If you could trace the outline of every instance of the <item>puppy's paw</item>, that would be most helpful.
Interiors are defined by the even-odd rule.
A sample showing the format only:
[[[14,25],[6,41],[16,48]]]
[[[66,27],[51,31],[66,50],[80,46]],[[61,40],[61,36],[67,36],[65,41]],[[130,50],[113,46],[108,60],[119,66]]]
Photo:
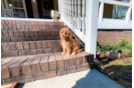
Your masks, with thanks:
[[[62,54],[65,54],[63,51]]]
[[[75,55],[75,53],[70,54],[73,55]]]
[[[70,53],[66,53],[66,55],[70,55]]]

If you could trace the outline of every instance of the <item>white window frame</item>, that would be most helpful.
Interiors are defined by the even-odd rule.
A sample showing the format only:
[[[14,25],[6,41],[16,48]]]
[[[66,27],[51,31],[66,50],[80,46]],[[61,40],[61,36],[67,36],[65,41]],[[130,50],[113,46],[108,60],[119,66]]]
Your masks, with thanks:
[[[25,2],[26,1],[22,0],[23,6],[23,8],[20,8],[14,7],[11,9],[24,9],[26,19],[27,18],[29,18],[27,16],[27,12]],[[4,0],[6,7],[6,9],[10,9],[9,8],[7,0]]]

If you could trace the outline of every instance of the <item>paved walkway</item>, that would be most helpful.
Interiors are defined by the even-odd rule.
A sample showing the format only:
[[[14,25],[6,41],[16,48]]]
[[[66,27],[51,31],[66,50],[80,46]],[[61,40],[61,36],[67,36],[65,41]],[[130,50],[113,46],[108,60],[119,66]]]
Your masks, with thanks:
[[[83,71],[70,74],[61,76],[59,76],[47,79],[40,80],[32,82],[27,83],[23,85],[23,87],[22,86],[22,85],[17,88],[123,88],[122,86],[121,86],[117,83],[112,80],[98,71],[94,69],[93,70],[89,71],[91,70],[87,70]]]

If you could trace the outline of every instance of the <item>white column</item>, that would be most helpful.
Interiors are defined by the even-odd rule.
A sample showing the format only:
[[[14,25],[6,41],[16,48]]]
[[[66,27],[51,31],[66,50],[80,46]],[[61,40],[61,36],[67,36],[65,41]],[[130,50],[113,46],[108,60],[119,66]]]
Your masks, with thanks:
[[[80,26],[81,26],[80,22],[81,14],[81,0],[78,0],[78,29],[80,32]]]
[[[82,18],[83,16],[82,25],[82,33],[85,34],[85,21],[86,9],[86,0],[82,0]]]
[[[61,0],[58,0],[58,8],[60,16],[61,14],[61,2],[60,4]]]
[[[77,1],[78,0],[75,0],[75,26],[77,29],[77,3],[78,5]]]
[[[126,21],[126,23],[128,23],[130,19],[130,17],[132,6],[132,1],[130,1],[130,5],[127,11],[125,19]]]
[[[70,0],[70,22],[72,25],[72,0]]]
[[[104,0],[101,0],[99,11],[99,22],[102,22],[103,18],[104,6]]]
[[[85,51],[90,53],[94,54],[94,59],[96,56],[96,50],[97,36],[97,32],[98,18],[98,12],[99,0],[86,0],[86,36],[85,47]]]

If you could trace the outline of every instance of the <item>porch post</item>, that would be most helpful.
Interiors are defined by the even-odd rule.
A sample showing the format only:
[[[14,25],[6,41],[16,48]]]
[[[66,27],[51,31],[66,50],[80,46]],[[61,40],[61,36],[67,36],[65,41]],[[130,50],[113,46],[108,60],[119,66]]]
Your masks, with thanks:
[[[97,37],[97,32],[98,18],[98,12],[99,0],[86,0],[86,36],[85,47],[85,51],[90,53],[94,54],[94,59],[96,56],[96,51]]]
[[[58,6],[59,14],[61,15],[61,0],[58,0]],[[60,17],[61,17],[62,16],[60,16]]]

